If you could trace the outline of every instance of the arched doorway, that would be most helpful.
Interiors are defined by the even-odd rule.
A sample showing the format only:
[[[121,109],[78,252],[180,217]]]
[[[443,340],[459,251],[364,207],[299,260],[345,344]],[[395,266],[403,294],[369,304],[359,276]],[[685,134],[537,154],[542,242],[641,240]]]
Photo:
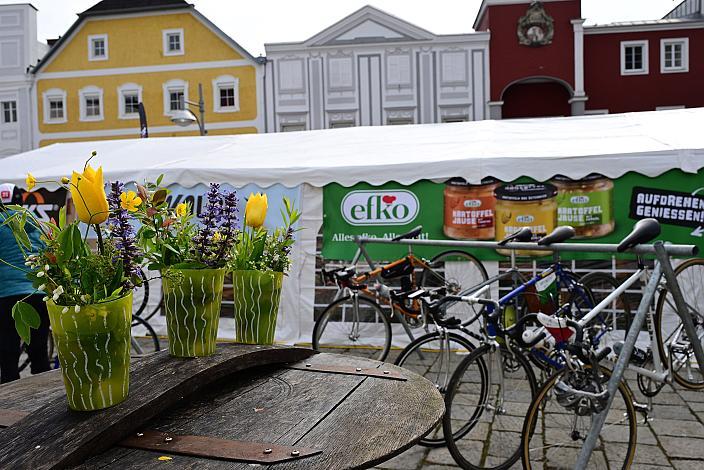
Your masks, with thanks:
[[[569,102],[573,95],[572,89],[566,82],[549,77],[536,77],[513,82],[504,89],[502,96],[503,105],[501,114],[503,119],[519,118],[571,116],[571,106]]]

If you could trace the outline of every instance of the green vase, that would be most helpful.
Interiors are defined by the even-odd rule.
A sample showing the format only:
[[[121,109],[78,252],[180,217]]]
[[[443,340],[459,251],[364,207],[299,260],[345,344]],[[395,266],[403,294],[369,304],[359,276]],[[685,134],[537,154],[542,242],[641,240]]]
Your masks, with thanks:
[[[252,270],[239,270],[233,272],[234,313],[235,323],[235,336],[237,342],[249,344],[259,344],[268,345],[273,344],[282,287],[283,273],[279,272],[264,272]]]
[[[52,334],[58,355],[69,406],[72,410],[87,411],[103,409],[120,403],[127,397],[129,388],[130,347],[133,293],[109,302],[83,306],[78,313],[72,305],[68,307],[57,305],[51,300],[46,302],[52,330]]]
[[[164,306],[165,310],[170,354],[176,357],[200,357],[214,354],[216,345],[224,280],[225,268],[219,269],[173,269],[182,274],[178,280],[163,278]]]

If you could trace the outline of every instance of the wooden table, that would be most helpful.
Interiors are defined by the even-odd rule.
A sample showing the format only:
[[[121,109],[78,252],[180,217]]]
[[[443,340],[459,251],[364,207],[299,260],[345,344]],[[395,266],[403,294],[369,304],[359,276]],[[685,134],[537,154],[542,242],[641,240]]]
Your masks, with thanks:
[[[73,412],[68,409],[59,371],[49,372],[0,386],[0,426],[8,426],[0,431],[0,468],[153,468],[161,464],[174,468],[207,468],[250,469],[253,462],[277,469],[334,469],[371,467],[404,451],[416,443],[438,423],[444,411],[442,397],[430,382],[407,370],[374,361],[331,354],[318,354],[302,348],[221,344],[213,357],[193,359],[173,359],[164,352],[133,360],[129,398],[117,406],[97,412]]]

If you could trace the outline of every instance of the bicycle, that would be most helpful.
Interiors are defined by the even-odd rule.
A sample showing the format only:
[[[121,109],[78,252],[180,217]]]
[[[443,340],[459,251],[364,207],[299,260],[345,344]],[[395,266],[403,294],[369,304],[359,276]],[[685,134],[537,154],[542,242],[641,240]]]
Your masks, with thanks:
[[[583,443],[589,434],[594,418],[604,410],[609,399],[607,385],[611,373],[598,363],[611,353],[611,344],[598,350],[592,341],[582,341],[582,330],[605,308],[636,282],[649,281],[650,276],[642,258],[638,255],[638,269],[584,317],[576,321],[565,318],[540,319],[542,324],[556,340],[557,348],[565,366],[544,383],[529,408],[523,425],[522,462],[525,468],[532,469],[532,462],[545,461],[547,465],[571,465],[576,461]],[[662,317],[668,291],[661,283],[657,311],[647,310],[647,326],[650,344],[649,352],[635,360],[633,355],[627,367],[638,374],[638,388],[649,398],[648,406],[636,403],[627,383],[622,379],[612,400],[619,400],[611,408],[597,438],[598,446],[589,463],[590,467],[599,467],[603,459],[623,461],[623,468],[629,468],[635,452],[637,430],[635,412],[641,412],[646,415],[652,407],[652,398],[661,390],[663,385],[677,378],[680,367],[676,367],[684,357],[691,373],[692,348],[681,326],[676,328],[672,336],[665,338],[655,316]],[[653,219],[645,219],[638,222],[631,233],[619,244],[618,251],[623,252],[639,244],[649,242],[660,234],[659,223]],[[686,388],[693,390],[704,388],[704,380],[698,370],[692,377],[679,383]],[[626,451],[624,456],[621,448],[617,451],[605,444],[611,442],[626,443]],[[690,306],[690,314],[700,319],[701,313]],[[614,343],[617,354],[621,343]]]
[[[353,267],[321,272],[325,282],[331,281],[338,286],[337,295],[316,320],[312,337],[313,349],[320,350],[330,349],[337,353],[350,352],[357,354],[366,351],[368,357],[382,361],[386,359],[391,348],[392,332],[391,321],[394,317],[403,327],[410,339],[414,339],[410,325],[421,325],[420,311],[416,303],[404,304],[392,301],[387,283],[391,280],[400,279],[404,290],[410,290],[416,286],[436,287],[443,286],[451,292],[463,292],[467,284],[474,285],[477,279],[482,283],[489,277],[480,261],[470,254],[459,250],[452,250],[441,253],[429,260],[416,257],[410,248],[407,256],[382,266],[377,266],[360,243],[359,248],[353,260]],[[363,255],[372,270],[358,275],[354,265]],[[423,227],[417,227],[412,231],[394,238],[398,241],[419,237]],[[390,313],[385,312],[381,306],[380,301],[390,306]],[[371,280],[376,282],[371,290],[366,282]],[[458,316],[467,317],[469,313],[455,312]]]

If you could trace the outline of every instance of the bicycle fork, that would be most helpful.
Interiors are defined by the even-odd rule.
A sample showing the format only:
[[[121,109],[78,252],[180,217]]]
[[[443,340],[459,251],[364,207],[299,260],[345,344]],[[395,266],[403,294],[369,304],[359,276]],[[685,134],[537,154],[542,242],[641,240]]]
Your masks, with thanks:
[[[504,406],[504,379],[502,359],[503,359],[502,353],[498,343],[492,338],[491,348],[491,352],[487,367],[488,368],[487,375],[488,390],[487,399],[484,405],[485,409],[498,415],[502,415],[506,413]],[[494,383],[495,368],[498,369],[498,387],[497,394],[493,398],[493,405],[492,403],[491,388]]]

